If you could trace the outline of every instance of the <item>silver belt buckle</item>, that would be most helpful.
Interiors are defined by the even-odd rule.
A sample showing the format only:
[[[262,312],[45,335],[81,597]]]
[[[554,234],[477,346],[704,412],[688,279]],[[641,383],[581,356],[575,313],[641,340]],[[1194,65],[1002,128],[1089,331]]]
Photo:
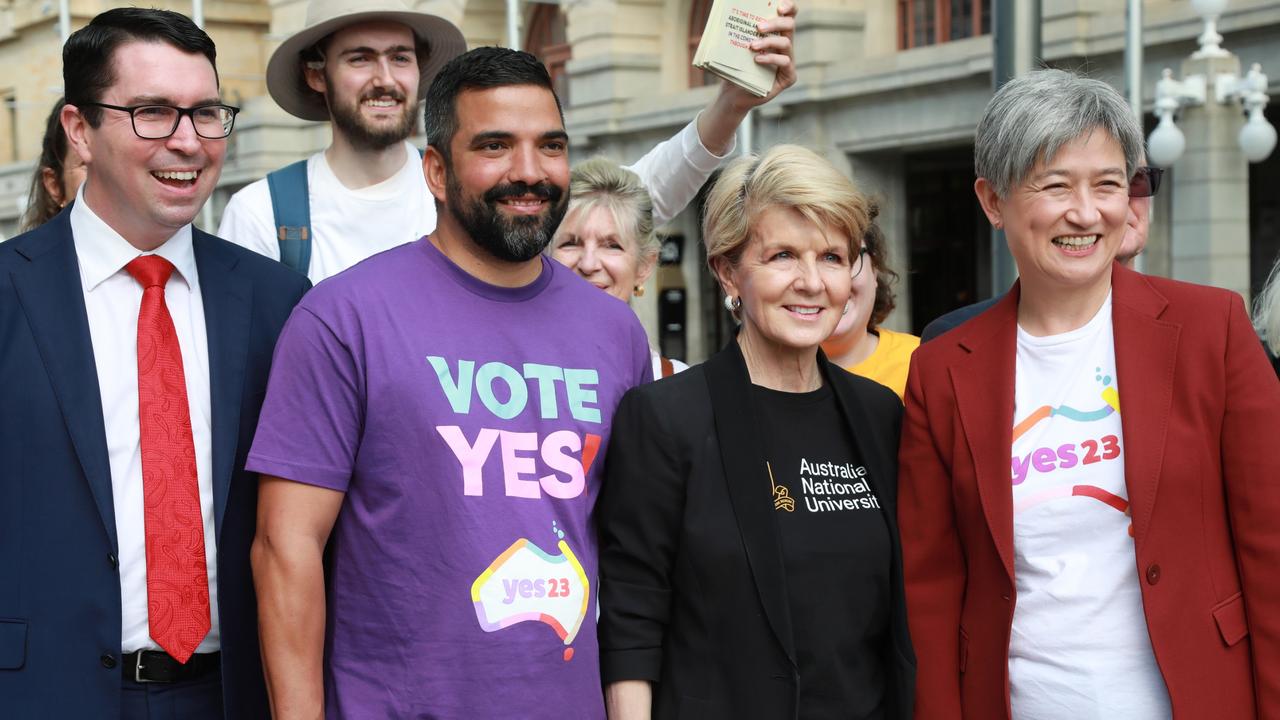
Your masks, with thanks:
[[[150,683],[161,682],[161,681],[144,678],[141,676],[141,672],[144,667],[143,661],[145,650],[139,650],[135,656],[134,681],[140,683]]]

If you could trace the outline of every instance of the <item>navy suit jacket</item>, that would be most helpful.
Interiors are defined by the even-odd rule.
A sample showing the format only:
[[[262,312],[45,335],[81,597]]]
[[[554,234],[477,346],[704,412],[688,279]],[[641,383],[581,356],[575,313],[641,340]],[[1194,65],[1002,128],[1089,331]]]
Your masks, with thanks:
[[[921,335],[921,342],[927,342],[963,324],[994,306],[1004,295],[1001,295],[953,310],[935,319],[926,325]]]
[[[40,228],[0,244],[0,715],[9,718],[118,718],[120,710],[121,597],[116,526],[102,404],[68,209]],[[227,718],[267,717],[249,553],[256,523],[257,477],[243,469],[259,413],[276,338],[292,308],[309,286],[306,279],[280,264],[195,229],[193,245],[205,311],[211,383],[212,463],[224,704]]]

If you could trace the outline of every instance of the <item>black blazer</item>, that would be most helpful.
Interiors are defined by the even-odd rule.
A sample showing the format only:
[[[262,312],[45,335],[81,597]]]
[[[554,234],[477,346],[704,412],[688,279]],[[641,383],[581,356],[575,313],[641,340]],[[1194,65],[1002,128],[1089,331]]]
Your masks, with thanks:
[[[0,244],[0,486],[0,718],[116,718],[121,709],[121,589],[117,563],[117,532],[102,404],[69,215],[70,207],[41,227]],[[255,600],[248,553],[256,525],[257,477],[243,469],[261,406],[276,338],[289,313],[309,286],[308,280],[278,263],[193,228],[193,247],[204,308],[209,358],[212,435],[212,462],[224,715],[238,720],[269,717],[258,646]]]
[[[622,400],[614,418],[597,518],[600,529],[600,650],[603,681],[642,680],[653,681],[655,718],[798,718],[798,671],[780,542],[767,472],[749,401],[750,378],[736,341],[729,346],[704,364],[658,382],[632,389]],[[825,381],[831,385],[852,440],[867,467],[891,536],[891,626],[885,656],[887,718],[911,718],[915,665],[907,629],[896,515],[896,459],[902,407],[896,395],[885,387],[842,370],[818,355]]]

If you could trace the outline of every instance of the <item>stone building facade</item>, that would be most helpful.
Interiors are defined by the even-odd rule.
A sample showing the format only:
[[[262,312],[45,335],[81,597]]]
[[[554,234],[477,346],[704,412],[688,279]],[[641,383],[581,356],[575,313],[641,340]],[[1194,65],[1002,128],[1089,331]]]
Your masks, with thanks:
[[[915,331],[939,313],[991,293],[991,232],[972,195],[972,133],[992,90],[991,0],[802,0],[796,43],[800,83],[755,114],[751,142],[757,149],[779,142],[799,142],[819,151],[879,198],[892,261],[901,274],[897,310],[886,325]],[[688,65],[710,0],[562,0],[521,3],[521,41],[552,67],[566,104],[575,161],[598,153],[630,162],[691,119],[716,91]],[[1231,288],[1247,295],[1256,290],[1280,249],[1280,152],[1261,164],[1247,165],[1232,144],[1242,116],[1236,110],[1188,108],[1178,118],[1188,137],[1188,153],[1171,171],[1156,203],[1145,271]],[[328,126],[297,121],[276,108],[263,91],[263,68],[276,43],[304,23],[305,0],[216,0],[205,4],[208,29],[220,47],[219,65],[228,97],[243,107],[219,187],[204,222],[215,221],[231,193],[265,173],[326,146]],[[58,39],[48,0],[0,0],[0,100],[0,170],[0,233],[12,233],[46,114],[59,86]],[[634,307],[653,337],[671,354],[699,361],[726,339],[731,328],[703,262],[695,206],[670,223],[668,259]],[[1041,0],[1043,60],[1050,65],[1084,71],[1124,91],[1125,3],[1120,0]],[[1187,0],[1144,0],[1143,96],[1149,125],[1155,82],[1165,66],[1180,74],[1203,26]],[[1232,0],[1219,25],[1226,49],[1280,77],[1280,0]],[[458,23],[472,46],[505,42],[505,0],[410,0],[410,4]],[[109,3],[71,0],[77,26]],[[189,12],[188,3],[164,2],[165,7]]]

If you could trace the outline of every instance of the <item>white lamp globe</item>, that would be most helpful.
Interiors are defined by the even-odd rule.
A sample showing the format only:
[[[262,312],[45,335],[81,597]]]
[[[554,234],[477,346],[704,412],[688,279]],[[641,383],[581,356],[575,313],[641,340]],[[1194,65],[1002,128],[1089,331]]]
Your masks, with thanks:
[[[1186,141],[1183,133],[1176,125],[1173,120],[1172,113],[1162,115],[1159,123],[1148,138],[1148,158],[1155,165],[1159,167],[1169,167],[1179,159],[1185,150]]]
[[[1191,4],[1193,8],[1201,17],[1218,16],[1224,11],[1227,5],[1227,0],[1192,0]]]
[[[1248,120],[1242,128],[1238,136],[1238,143],[1246,158],[1252,163],[1260,162],[1266,159],[1273,151],[1277,143],[1277,131],[1263,116],[1261,107],[1250,111]]]

